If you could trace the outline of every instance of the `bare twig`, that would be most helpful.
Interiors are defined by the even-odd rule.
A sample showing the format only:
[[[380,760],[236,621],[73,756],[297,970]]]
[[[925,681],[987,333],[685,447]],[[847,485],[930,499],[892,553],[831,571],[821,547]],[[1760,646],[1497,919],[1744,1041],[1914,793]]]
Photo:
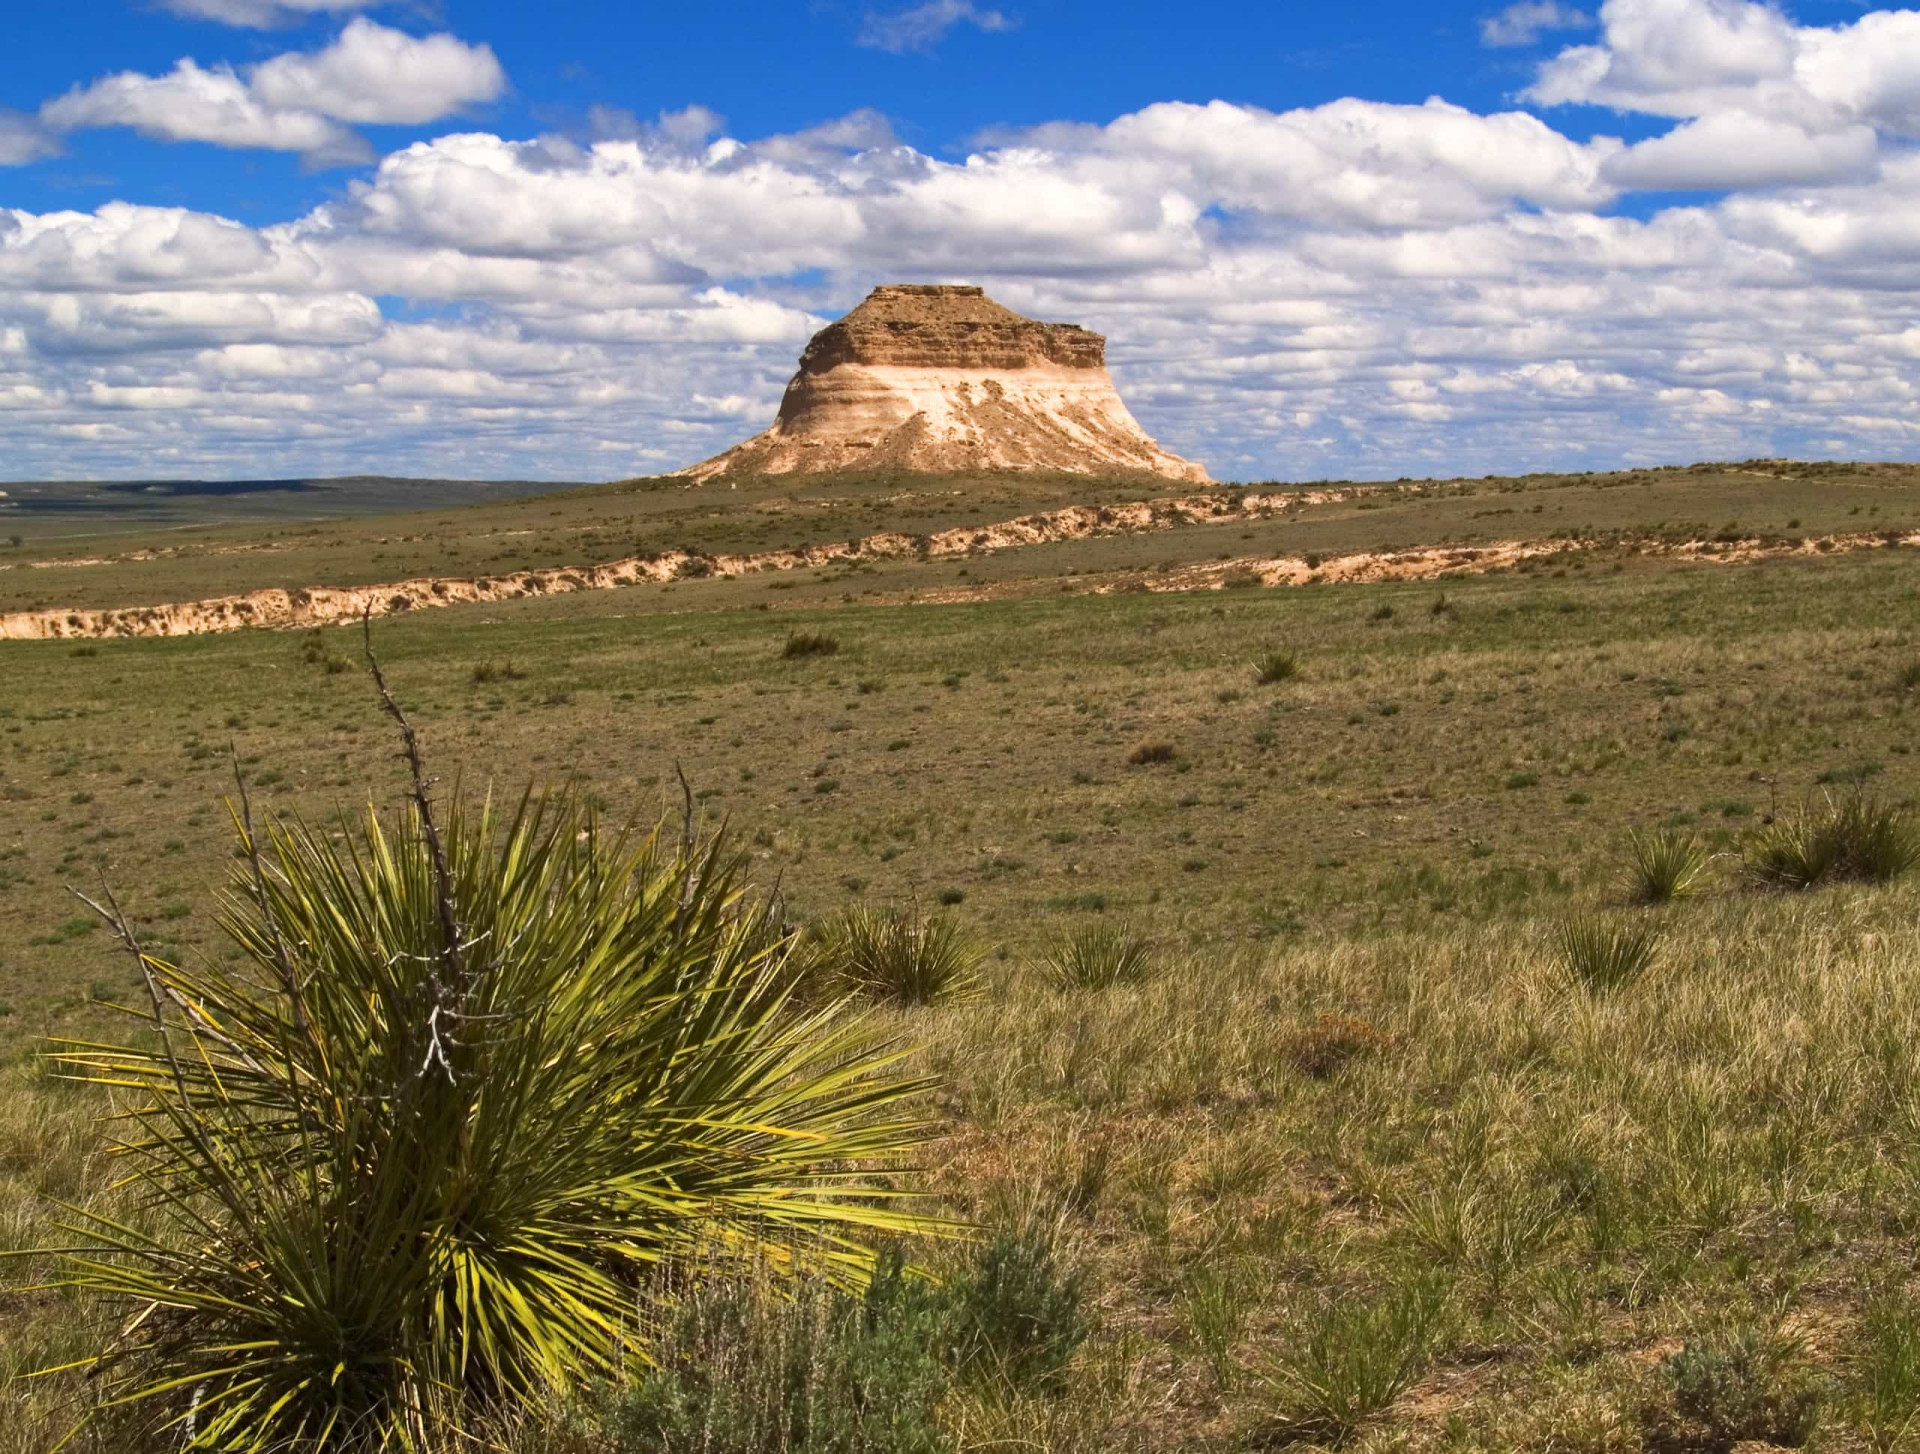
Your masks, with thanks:
[[[292,1023],[297,1033],[313,1047],[311,1029],[306,1017],[301,985],[288,953],[268,893],[254,829],[249,792],[236,750],[230,745],[230,755],[241,811],[241,827],[249,865],[251,889],[270,941],[274,964],[289,1002]]]
[[[385,709],[398,725],[411,778],[412,795],[431,854],[434,871],[438,917],[452,982],[459,983],[461,941],[453,902],[451,876],[447,855],[433,815],[426,776],[415,730],[389,688],[371,642],[371,603],[363,611],[363,640],[366,659]],[[432,977],[437,1009],[445,1005],[448,987],[435,972]]]
[[[163,1005],[170,1004],[184,1016],[196,1037],[202,1036],[218,1044],[262,1077],[268,1073],[251,1052],[224,1032],[192,1002],[170,986],[163,984],[152,972],[152,961],[140,946],[109,887],[103,887],[109,906],[104,906],[68,885],[68,893],[95,913],[111,928],[122,945],[136,957],[153,1006],[153,1018],[160,1032],[169,1066],[184,1099],[186,1094],[183,1076],[168,1034]]]
[[[694,863],[695,823],[695,804],[692,788],[677,758],[673,766],[683,794],[682,865],[683,882],[676,918],[676,932],[682,927],[693,900],[697,885]]]
[[[150,1000],[152,1015],[177,1090],[183,1102],[187,1099],[184,1077],[174,1051],[164,1010],[165,992],[154,974],[149,960],[134,934],[103,875],[102,888],[108,906],[103,906],[68,884],[67,891],[107,923],[119,941],[136,960]]]

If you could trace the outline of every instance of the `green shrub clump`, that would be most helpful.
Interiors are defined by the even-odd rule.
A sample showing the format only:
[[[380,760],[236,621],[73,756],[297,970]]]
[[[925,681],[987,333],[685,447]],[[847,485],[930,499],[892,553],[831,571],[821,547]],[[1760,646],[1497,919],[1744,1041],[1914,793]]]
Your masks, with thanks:
[[[1748,871],[1764,886],[1805,890],[1829,881],[1848,880],[1881,883],[1892,881],[1920,864],[1920,836],[1902,811],[1857,793],[1836,804],[1829,800],[1817,807],[1810,803],[1783,815],[1757,833],[1747,847]]]
[[[1092,920],[1079,922],[1060,935],[1046,951],[1042,963],[1046,975],[1060,988],[1099,990],[1122,984],[1138,984],[1152,978],[1158,967],[1151,939],[1141,929],[1124,920]]]
[[[911,909],[855,907],[835,916],[812,930],[804,950],[809,982],[832,993],[852,993],[872,1000],[919,1006],[963,1000],[979,993],[980,948],[955,919],[940,913],[924,916]]]
[[[1821,1400],[1820,1389],[1804,1365],[1797,1343],[1762,1329],[1741,1327],[1691,1340],[1664,1361],[1665,1398],[1651,1402],[1643,1412],[1648,1444],[1655,1449],[1724,1450],[1749,1440],[1772,1446],[1800,1447],[1811,1437]]]
[[[1696,835],[1674,829],[1632,833],[1628,839],[1627,896],[1634,903],[1652,905],[1663,904],[1692,895],[1702,889],[1709,856]]]
[[[525,799],[512,813],[456,808],[438,828],[419,777],[411,811],[330,832],[287,823],[241,824],[238,880],[221,923],[236,953],[195,970],[139,955],[150,998],[126,1047],[66,1043],[53,1060],[66,1071],[138,1091],[122,1153],[155,1218],[139,1228],[74,1211],[64,1257],[69,1285],[108,1302],[120,1331],[91,1363],[122,1448],[341,1450],[437,1446],[500,1408],[621,1374],[635,1352],[634,1287],[663,1262],[716,1243],[775,1268],[818,1271],[858,1287],[873,1264],[865,1237],[924,1225],[897,1203],[867,1200],[858,1167],[920,1145],[928,1134],[896,1105],[925,1086],[893,1074],[882,1037],[836,1005],[798,1006],[786,938],[764,933],[721,846],[665,852],[654,839],[607,833],[578,801]]]
[[[785,659],[801,659],[818,656],[829,656],[837,653],[841,644],[836,637],[828,633],[795,631],[790,633],[786,639],[781,654]]]
[[[1254,665],[1257,683],[1264,685],[1275,684],[1296,678],[1301,673],[1301,665],[1297,653],[1292,650],[1269,650],[1255,660]]]
[[[897,1248],[885,1249],[863,1295],[854,1298],[817,1279],[801,1283],[796,1294],[761,1274],[696,1280],[675,1300],[665,1330],[651,1351],[655,1362],[623,1384],[605,1385],[581,1410],[593,1431],[618,1454],[697,1450],[705,1454],[944,1454],[956,1444],[937,1416],[938,1403],[957,1385],[999,1394],[1053,1390],[1090,1330],[1079,1277],[1060,1268],[1050,1240],[1002,1233],[983,1245],[944,1286],[910,1272]]]
[[[1659,949],[1659,933],[1651,925],[1595,914],[1578,915],[1563,922],[1558,931],[1558,946],[1562,962],[1576,982],[1591,995],[1602,996],[1618,991],[1642,976],[1651,966]]]

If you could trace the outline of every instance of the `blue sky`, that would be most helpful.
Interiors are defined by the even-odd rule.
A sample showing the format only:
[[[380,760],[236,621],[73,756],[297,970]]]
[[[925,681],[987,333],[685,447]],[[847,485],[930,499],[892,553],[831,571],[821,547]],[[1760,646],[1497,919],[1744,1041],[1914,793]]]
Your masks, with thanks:
[[[1521,4],[1181,5],[1054,0],[574,5],[382,5],[359,0],[76,0],[19,16],[0,61],[0,350],[0,476],[332,470],[607,477],[689,463],[764,424],[806,333],[888,277],[971,279],[1022,310],[1083,321],[1110,334],[1116,378],[1150,430],[1229,477],[1284,478],[1575,467],[1734,454],[1913,455],[1920,446],[1920,240],[1906,221],[1920,201],[1920,13],[1833,2],[1780,8],[1738,0],[1521,0]]]

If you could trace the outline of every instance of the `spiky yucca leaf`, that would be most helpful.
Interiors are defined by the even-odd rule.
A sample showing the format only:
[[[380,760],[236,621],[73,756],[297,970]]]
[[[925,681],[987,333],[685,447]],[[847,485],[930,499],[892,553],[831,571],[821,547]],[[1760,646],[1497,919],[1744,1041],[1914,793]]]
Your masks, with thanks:
[[[474,1404],[567,1387],[613,1372],[648,1333],[635,1319],[637,1278],[690,1246],[859,1284],[872,1262],[859,1233],[930,1227],[907,1203],[848,1174],[851,1167],[896,1158],[928,1134],[900,1103],[924,1087],[890,1069],[899,1054],[838,1004],[796,1006],[785,947],[741,912],[735,862],[715,846],[686,858],[602,829],[576,802],[524,800],[510,819],[456,812],[444,830],[455,943],[448,944],[433,858],[416,813],[331,836],[293,823],[267,827],[259,895],[249,881],[225,903],[221,925],[242,953],[198,970],[145,960],[175,1023],[161,1045],[66,1044],[55,1059],[70,1072],[131,1092],[133,1127],[121,1148],[167,1226],[157,1238],[77,1212],[67,1284],[120,1301],[129,1315],[120,1338],[97,1362],[116,1397],[189,1450],[414,1449]]]

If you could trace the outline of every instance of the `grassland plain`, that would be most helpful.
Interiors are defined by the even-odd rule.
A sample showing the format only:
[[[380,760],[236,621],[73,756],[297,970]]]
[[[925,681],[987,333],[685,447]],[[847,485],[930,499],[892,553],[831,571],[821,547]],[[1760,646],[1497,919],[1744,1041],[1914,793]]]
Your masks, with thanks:
[[[380,651],[439,768],[472,787],[576,776],[613,816],[672,811],[677,759],[710,827],[723,821],[801,919],[857,904],[944,905],[991,949],[984,1000],[897,1015],[945,1089],[949,1137],[931,1172],[951,1211],[1045,1236],[1084,1272],[1096,1328],[1061,1387],[998,1397],[955,1392],[941,1418],[963,1447],[1222,1449],[1293,1439],[1381,1448],[1715,1448],[1748,1439],[1896,1448],[1920,1411],[1920,1356],[1896,1335],[1912,1322],[1920,1007],[1913,885],[1772,894],[1745,887],[1735,861],[1743,836],[1777,809],[1859,788],[1913,806],[1920,573],[1907,549],[1708,568],[1601,554],[1442,583],[1082,595],[1058,587],[1107,570],[1255,548],[1194,529],[760,579],[704,580],[401,616],[378,627]],[[0,1129],[0,1225],[15,1244],[52,1236],[42,1196],[109,1196],[85,1100],[38,1075],[30,1037],[89,1030],[131,975],[60,887],[109,878],[151,945],[170,955],[219,952],[210,921],[228,864],[222,809],[234,747],[264,809],[308,816],[399,798],[402,778],[347,630],[8,646],[0,718],[0,1038],[13,1068]],[[1455,538],[1475,510],[1540,511],[1552,529],[1910,530],[1920,517],[1911,471],[1648,473],[1647,483],[1496,482],[1270,528],[1376,543]],[[1652,971],[1609,997],[1580,994],[1559,961],[1554,925],[1589,908],[1650,915],[1662,938]],[[1126,919],[1152,937],[1159,975],[1093,994],[1055,989],[1038,964],[1075,924]],[[1716,852],[1706,896],[1653,911],[1620,908],[1628,831],[1689,828]],[[0,1320],[0,1369],[10,1372],[80,1346],[88,1331],[52,1295],[29,1295]],[[17,1412],[0,1450],[40,1450],[69,1386],[7,1387]],[[900,601],[984,580],[1009,596],[933,607]],[[1300,675],[1261,686],[1255,657],[1295,651]],[[526,1448],[565,1448],[564,1422],[520,1435]],[[829,637],[834,651],[785,656],[791,632]],[[1452,524],[1394,519],[1402,511],[1463,510]]]

